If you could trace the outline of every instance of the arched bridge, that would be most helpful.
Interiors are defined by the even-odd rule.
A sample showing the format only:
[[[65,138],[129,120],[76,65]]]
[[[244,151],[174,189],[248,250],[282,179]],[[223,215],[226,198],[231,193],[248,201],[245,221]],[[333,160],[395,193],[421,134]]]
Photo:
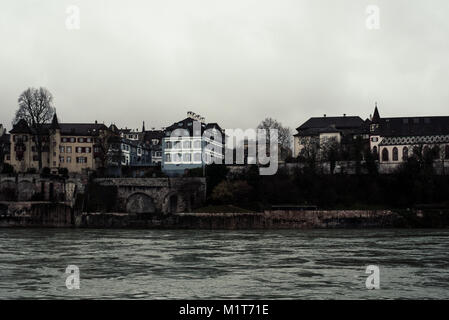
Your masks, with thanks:
[[[181,212],[189,212],[194,208],[200,206],[205,201],[206,183],[205,178],[103,178],[94,180],[97,184],[105,186],[117,186],[118,205],[119,210],[130,214],[149,215],[167,214]]]

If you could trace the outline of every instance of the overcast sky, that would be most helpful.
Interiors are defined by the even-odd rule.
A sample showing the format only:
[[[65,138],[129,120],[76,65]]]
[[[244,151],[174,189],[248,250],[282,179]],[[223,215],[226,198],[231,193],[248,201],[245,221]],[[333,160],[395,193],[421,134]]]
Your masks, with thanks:
[[[367,118],[372,113],[374,104],[378,100],[381,116],[426,115],[449,115],[449,0],[370,0],[150,0],[2,0],[0,6],[0,122],[10,128],[19,95],[25,88],[44,86],[52,92],[59,119],[64,122],[94,122],[116,123],[118,127],[140,128],[144,119],[147,128],[166,126],[183,119],[189,110],[201,114],[209,122],[217,122],[224,128],[254,128],[261,119],[270,116],[294,129],[311,116],[349,114]],[[371,30],[366,27],[367,5],[377,5],[380,10],[380,29]],[[80,10],[80,30],[69,30],[66,26],[68,5],[76,5]]]

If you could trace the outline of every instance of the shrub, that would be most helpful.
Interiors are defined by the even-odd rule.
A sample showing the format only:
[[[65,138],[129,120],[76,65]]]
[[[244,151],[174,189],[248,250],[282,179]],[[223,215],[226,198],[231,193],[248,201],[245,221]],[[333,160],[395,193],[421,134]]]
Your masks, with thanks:
[[[7,163],[4,163],[3,166],[3,168],[1,173],[6,174],[10,174],[14,173],[14,167]]]
[[[50,176],[51,172],[50,168],[49,167],[45,167],[43,168],[42,169],[41,174],[43,177],[47,177]]]

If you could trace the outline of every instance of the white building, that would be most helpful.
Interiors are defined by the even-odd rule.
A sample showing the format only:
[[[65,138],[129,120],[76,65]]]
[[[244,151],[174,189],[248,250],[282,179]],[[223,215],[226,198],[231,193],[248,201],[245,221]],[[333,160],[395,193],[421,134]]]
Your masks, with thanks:
[[[224,135],[223,131],[217,123],[205,123],[203,118],[189,112],[187,118],[172,125],[166,128],[163,139],[162,150],[163,157],[162,162],[162,168],[164,172],[171,175],[182,174],[187,169],[202,167],[207,164],[216,163],[224,163]]]

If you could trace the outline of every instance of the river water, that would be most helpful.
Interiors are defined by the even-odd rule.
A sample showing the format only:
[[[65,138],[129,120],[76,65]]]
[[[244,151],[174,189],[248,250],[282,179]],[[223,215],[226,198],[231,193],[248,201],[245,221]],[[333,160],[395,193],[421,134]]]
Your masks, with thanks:
[[[449,299],[449,230],[278,230],[274,231],[136,230],[50,229],[0,229],[0,299],[21,298],[46,298],[180,299],[374,299],[418,298]],[[368,265],[377,265],[380,271],[380,290],[366,290],[365,281],[368,276],[365,272]],[[67,290],[65,269],[69,264],[79,267],[80,290]]]

